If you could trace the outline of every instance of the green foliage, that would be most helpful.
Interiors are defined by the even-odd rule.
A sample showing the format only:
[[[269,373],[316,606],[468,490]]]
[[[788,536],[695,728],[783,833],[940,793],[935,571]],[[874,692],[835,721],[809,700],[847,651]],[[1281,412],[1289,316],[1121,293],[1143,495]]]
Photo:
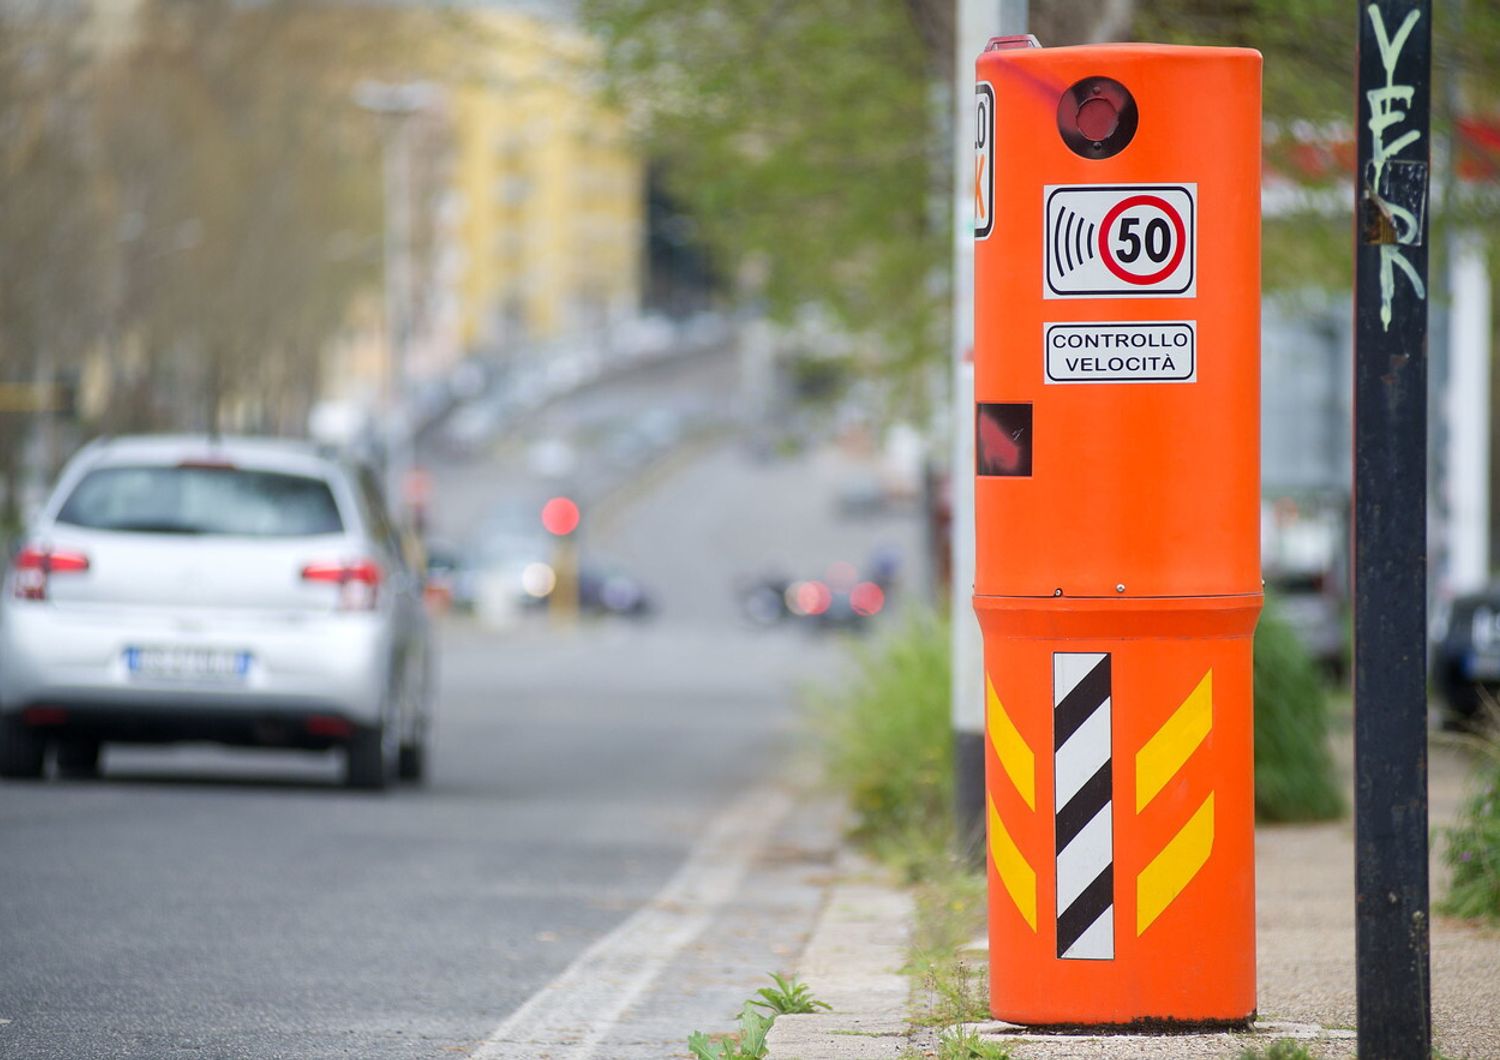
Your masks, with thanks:
[[[920,876],[919,866],[943,860],[951,833],[952,761],[950,726],[950,649],[947,623],[929,614],[915,616],[871,645],[858,647],[850,676],[840,687],[815,690],[811,695],[813,720],[834,784],[847,793],[858,820],[855,836],[887,860],[906,865],[910,875]]]
[[[986,878],[961,859],[945,856],[923,868],[923,881],[916,890],[916,912],[911,962],[907,970],[918,982],[919,998],[917,1021],[928,1026],[946,1026],[989,1019],[987,969],[966,958],[962,950],[986,930]]]
[[[1240,1055],[1239,1060],[1314,1060],[1314,1056],[1303,1044],[1291,1039],[1279,1039],[1265,1049],[1254,1047],[1244,1050]]]
[[[1254,717],[1256,813],[1260,820],[1285,822],[1332,819],[1344,814],[1345,806],[1328,742],[1328,695],[1316,668],[1292,629],[1277,616],[1274,600],[1269,600],[1254,637]]]
[[[89,388],[105,405],[93,430],[200,429],[225,416],[224,426],[275,431],[301,429],[316,389],[320,348],[347,322],[355,292],[379,288],[381,254],[381,122],[355,105],[351,91],[362,79],[409,79],[435,67],[432,52],[456,37],[448,15],[420,11],[368,10],[284,0],[138,0],[126,20],[105,32],[88,5],[12,4],[0,37],[0,128],[23,131],[0,146],[0,359],[7,377],[36,373],[36,351],[47,350],[52,370],[93,373]],[[419,260],[428,246],[424,210],[412,239]],[[15,452],[0,423],[0,463]]]
[[[763,1060],[767,1053],[766,1037],[773,1023],[773,1017],[758,1014],[747,1001],[739,1016],[739,1030],[735,1035],[714,1039],[700,1031],[693,1032],[688,1039],[688,1047],[695,1060]]]
[[[821,1010],[828,1011],[832,1006],[814,997],[809,986],[795,977],[785,978],[776,973],[770,973],[774,986],[760,988],[756,993],[759,1000],[753,999],[746,1004],[763,1009],[772,1015],[812,1013]]]
[[[1318,154],[1328,143],[1349,135],[1354,109],[1356,35],[1365,5],[1333,0],[1250,0],[1229,4],[1209,4],[1199,0],[1160,0],[1136,7],[1135,38],[1173,43],[1254,47],[1264,54],[1264,108],[1269,134],[1265,147],[1267,166],[1316,181],[1294,163],[1296,154]],[[1454,0],[1433,6],[1433,80],[1430,93],[1435,157],[1440,162],[1452,120],[1449,103],[1456,103],[1467,116],[1493,116],[1500,104],[1500,66],[1493,58],[1500,50],[1500,6],[1486,0]],[[1347,289],[1353,281],[1350,228],[1353,198],[1348,161],[1331,169],[1322,184],[1348,204],[1332,217],[1313,210],[1268,220],[1264,228],[1263,277],[1267,289]],[[1474,214],[1458,222],[1494,231],[1494,204],[1475,201]],[[1434,228],[1442,228],[1444,210],[1433,214]],[[1453,221],[1466,208],[1452,209]]]
[[[585,0],[584,14],[605,39],[611,84],[662,168],[672,192],[694,218],[704,241],[725,274],[741,276],[749,296],[763,298],[772,312],[785,319],[809,303],[827,307],[852,331],[876,338],[866,356],[886,368],[945,353],[948,295],[939,281],[950,252],[948,118],[940,79],[915,27],[913,8],[902,0],[822,0],[816,3],[683,4],[677,0]]]
[[[1448,893],[1439,906],[1440,911],[1449,915],[1467,918],[1481,918],[1500,923],[1500,742],[1492,735],[1481,745],[1489,759],[1481,773],[1481,787],[1463,807],[1455,824],[1446,831],[1447,846],[1443,857],[1453,871]]]
[[[951,1028],[940,1037],[938,1060],[1011,1060],[1012,1053],[1008,1045],[983,1039],[976,1030],[959,1026]]]

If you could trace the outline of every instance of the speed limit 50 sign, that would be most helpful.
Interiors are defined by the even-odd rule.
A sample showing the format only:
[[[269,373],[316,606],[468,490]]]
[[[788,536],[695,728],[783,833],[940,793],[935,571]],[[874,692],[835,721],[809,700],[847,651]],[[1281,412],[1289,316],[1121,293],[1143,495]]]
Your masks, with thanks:
[[[1196,295],[1196,184],[1122,184],[1118,185],[1050,185],[1045,187],[1044,295],[1048,299],[1127,296],[1192,297]]]

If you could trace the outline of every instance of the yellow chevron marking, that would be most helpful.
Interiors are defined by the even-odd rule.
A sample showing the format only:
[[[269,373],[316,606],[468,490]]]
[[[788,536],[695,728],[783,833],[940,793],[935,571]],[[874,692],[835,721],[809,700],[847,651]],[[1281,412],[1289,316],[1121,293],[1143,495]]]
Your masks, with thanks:
[[[1139,814],[1182,767],[1212,729],[1212,672],[1211,668],[1178,708],[1136,754],[1136,809]]]
[[[1012,839],[995,808],[993,800],[988,800],[988,834],[990,853],[1001,880],[1025,921],[1036,932],[1036,909],[1037,899],[1036,874]]]
[[[1214,796],[1211,792],[1197,811],[1137,877],[1137,935],[1141,935],[1194,878],[1211,854],[1214,834]]]
[[[986,675],[987,705],[987,723],[990,739],[1002,766],[1028,807],[1035,811],[1035,768],[1034,753],[1024,740],[1003,706],[990,679]]]

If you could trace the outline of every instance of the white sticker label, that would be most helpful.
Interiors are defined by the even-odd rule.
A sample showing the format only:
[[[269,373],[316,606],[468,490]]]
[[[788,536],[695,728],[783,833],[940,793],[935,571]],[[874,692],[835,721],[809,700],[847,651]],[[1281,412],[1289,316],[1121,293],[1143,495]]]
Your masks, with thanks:
[[[1049,299],[1129,296],[1190,297],[1196,296],[1196,184],[1160,185],[1137,184],[1131,185],[1050,185],[1045,187],[1044,296]]]
[[[1196,381],[1196,321],[1171,322],[1123,322],[1047,323],[1044,330],[1046,383],[1183,383]]]
[[[976,110],[974,176],[974,235],[976,240],[986,239],[993,230],[995,148],[994,143],[995,99],[993,87],[987,82],[978,82],[976,86]]]

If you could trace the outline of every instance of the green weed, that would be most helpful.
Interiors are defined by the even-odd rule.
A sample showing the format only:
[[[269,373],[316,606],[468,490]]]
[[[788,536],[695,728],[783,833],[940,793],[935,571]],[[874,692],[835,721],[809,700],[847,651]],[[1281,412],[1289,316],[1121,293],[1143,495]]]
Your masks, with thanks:
[[[1254,773],[1256,814],[1260,820],[1278,822],[1334,819],[1345,813],[1345,803],[1328,743],[1329,698],[1319,673],[1291,627],[1278,617],[1274,600],[1269,598],[1254,639]]]
[[[918,615],[872,645],[857,648],[849,678],[839,687],[813,690],[809,695],[815,732],[823,749],[830,780],[848,795],[857,819],[855,836],[880,857],[918,879],[928,864],[945,857],[951,832],[952,764],[949,640],[947,623],[930,614]]]
[[[1492,728],[1489,735],[1468,740],[1487,758],[1480,772],[1480,788],[1463,807],[1454,825],[1445,831],[1447,842],[1443,857],[1453,872],[1448,892],[1438,907],[1441,912],[1452,916],[1500,921],[1500,739]]]
[[[736,1034],[714,1038],[697,1030],[688,1036],[688,1048],[696,1060],[764,1060],[767,1052],[766,1039],[775,1017],[761,1015],[747,1002],[740,1012],[738,1023],[740,1028]]]
[[[1239,1060],[1315,1060],[1314,1056],[1303,1044],[1291,1039],[1279,1039],[1265,1049],[1254,1047],[1244,1050],[1240,1055]]]
[[[763,1009],[773,1015],[812,1013],[819,1010],[830,1011],[831,1006],[813,996],[810,987],[793,976],[789,980],[776,973],[769,973],[775,986],[762,988],[755,992],[760,1000],[752,999],[746,1004]]]
[[[962,957],[962,949],[985,930],[986,902],[985,879],[959,861],[950,858],[930,868],[929,877],[916,891],[916,920],[910,973],[915,977],[919,999],[917,1021],[929,1026],[943,1026],[989,1019],[987,968]]]
[[[1012,1054],[1010,1047],[1000,1042],[986,1041],[972,1028],[954,1027],[942,1034],[939,1043],[938,1060],[1011,1060]]]

